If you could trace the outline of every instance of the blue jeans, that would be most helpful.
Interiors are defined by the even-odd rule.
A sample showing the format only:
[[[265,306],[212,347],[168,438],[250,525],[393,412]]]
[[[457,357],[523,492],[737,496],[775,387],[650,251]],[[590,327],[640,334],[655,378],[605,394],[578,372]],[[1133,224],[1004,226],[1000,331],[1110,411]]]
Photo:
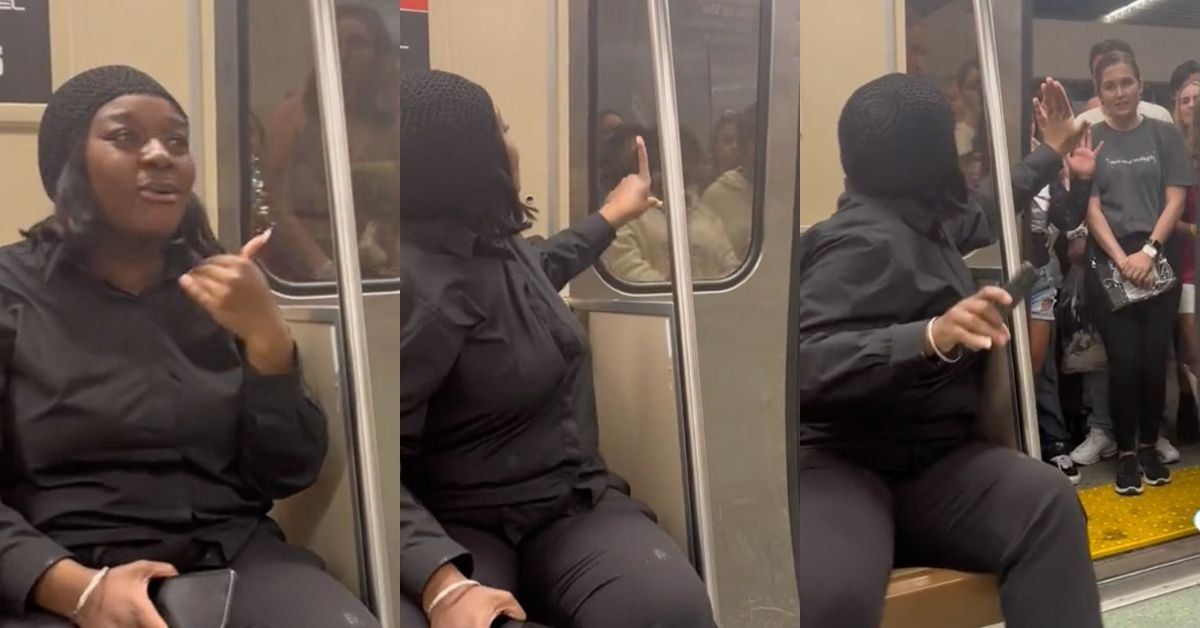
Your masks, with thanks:
[[[1054,348],[1055,338],[1052,331],[1049,347],[1046,352],[1042,367],[1035,375],[1035,393],[1039,427],[1044,438],[1051,442],[1067,443],[1070,439],[1070,433],[1061,406],[1059,393],[1058,370]]]
[[[1058,292],[1051,279],[1049,265],[1038,269],[1037,279],[1031,292],[1029,303],[1030,316],[1035,321],[1051,325],[1052,331],[1041,369],[1035,376],[1035,393],[1039,426],[1043,437],[1050,442],[1067,442],[1071,436],[1061,406],[1058,383],[1058,369],[1056,361],[1054,324],[1056,319],[1054,313]]]

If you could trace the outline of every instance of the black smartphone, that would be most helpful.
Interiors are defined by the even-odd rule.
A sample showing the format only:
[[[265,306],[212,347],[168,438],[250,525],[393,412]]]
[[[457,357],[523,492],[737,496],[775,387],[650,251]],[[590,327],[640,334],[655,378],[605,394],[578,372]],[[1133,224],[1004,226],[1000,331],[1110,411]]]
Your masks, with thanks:
[[[1030,262],[1024,261],[1021,266],[1016,276],[1004,286],[1004,290],[1012,296],[1012,303],[1008,306],[999,308],[1002,315],[1008,316],[1017,305],[1030,297],[1037,280],[1037,269]]]
[[[226,628],[236,575],[232,569],[219,569],[185,574],[170,578],[158,579],[151,582],[150,593],[154,605],[170,628]]]

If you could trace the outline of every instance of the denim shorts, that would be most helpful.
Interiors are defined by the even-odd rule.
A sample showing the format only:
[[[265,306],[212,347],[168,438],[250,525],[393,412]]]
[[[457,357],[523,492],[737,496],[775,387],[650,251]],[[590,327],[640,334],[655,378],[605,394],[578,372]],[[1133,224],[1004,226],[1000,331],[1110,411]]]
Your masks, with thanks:
[[[1052,279],[1050,265],[1038,268],[1037,279],[1031,292],[1028,304],[1030,315],[1033,320],[1055,322],[1055,309],[1057,302],[1058,290]]]

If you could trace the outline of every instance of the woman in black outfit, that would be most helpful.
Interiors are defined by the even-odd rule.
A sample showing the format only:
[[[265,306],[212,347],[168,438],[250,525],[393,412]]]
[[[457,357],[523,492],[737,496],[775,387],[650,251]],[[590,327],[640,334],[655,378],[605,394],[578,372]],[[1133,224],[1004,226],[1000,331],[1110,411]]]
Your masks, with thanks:
[[[486,628],[500,615],[531,619],[563,628],[702,628],[715,625],[703,585],[682,551],[656,523],[650,510],[629,496],[629,486],[607,470],[598,450],[591,367],[586,335],[557,292],[590,265],[613,240],[615,229],[644,213],[651,203],[644,145],[639,138],[640,173],[624,178],[597,213],[547,240],[533,243],[519,237],[533,212],[518,200],[518,158],[502,118],[484,88],[453,74],[429,70],[403,76],[400,96],[402,250],[402,508],[401,623],[406,626]]]
[[[1106,115],[1105,121],[1093,127],[1093,138],[1105,146],[1098,163],[1087,216],[1090,265],[1086,277],[1089,307],[1103,339],[1110,364],[1109,371],[1110,403],[1119,455],[1115,483],[1116,493],[1135,496],[1143,491],[1143,480],[1154,487],[1170,483],[1170,474],[1156,450],[1166,391],[1165,365],[1178,311],[1181,287],[1177,284],[1153,297],[1112,311],[1100,279],[1151,289],[1155,283],[1154,267],[1160,256],[1168,256],[1176,274],[1181,269],[1170,239],[1183,212],[1187,189],[1195,180],[1183,137],[1174,125],[1142,116],[1138,111],[1142,87],[1138,67],[1132,55],[1119,51],[1106,54],[1095,64],[1094,81]],[[1110,259],[1117,267],[1120,277],[1110,277],[1103,270]]]
[[[127,66],[109,66],[86,71],[63,84],[49,100],[39,131],[39,165],[44,186],[54,203],[54,215],[30,229],[23,241],[0,249],[0,489],[0,628],[167,628],[148,595],[149,581],[190,572],[232,567],[238,574],[228,618],[231,626],[378,627],[366,608],[322,569],[317,556],[287,544],[267,514],[274,500],[290,496],[315,482],[327,450],[325,415],[306,393],[289,329],[252,257],[265,242],[266,235],[249,242],[240,255],[223,255],[207,224],[205,211],[191,191],[196,167],[188,150],[188,120],[175,99],[150,77]]]

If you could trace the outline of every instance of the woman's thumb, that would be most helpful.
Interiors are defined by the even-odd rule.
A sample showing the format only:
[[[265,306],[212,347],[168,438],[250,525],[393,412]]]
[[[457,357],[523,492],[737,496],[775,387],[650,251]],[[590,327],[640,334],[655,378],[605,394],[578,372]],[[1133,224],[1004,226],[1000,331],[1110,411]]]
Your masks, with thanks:
[[[500,610],[502,614],[515,620],[523,621],[527,619],[527,616],[524,610],[516,600],[511,598],[502,604]]]
[[[248,259],[253,259],[267,243],[272,233],[272,229],[268,229],[253,238],[244,245],[240,253],[241,257]]]
[[[168,578],[178,576],[179,572],[174,566],[168,563],[155,561],[139,561],[133,565],[144,578]]]

